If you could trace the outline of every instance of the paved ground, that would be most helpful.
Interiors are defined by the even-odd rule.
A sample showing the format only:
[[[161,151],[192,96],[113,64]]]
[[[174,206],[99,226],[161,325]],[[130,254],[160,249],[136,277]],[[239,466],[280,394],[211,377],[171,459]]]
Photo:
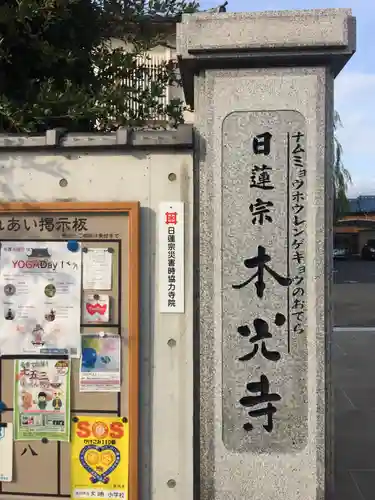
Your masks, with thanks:
[[[334,304],[334,325],[345,327],[374,327],[374,331],[335,331],[333,335],[333,380],[335,392],[335,478],[336,490],[334,500],[375,500],[375,262],[356,260],[335,261],[333,294]]]
[[[334,326],[353,327],[359,326],[370,327],[375,327],[375,261],[364,261],[357,259],[358,260],[334,261],[334,284],[333,289],[334,311]]]
[[[334,325],[344,327],[375,327],[375,284],[367,283],[361,284],[341,284],[333,286]]]
[[[335,331],[333,338],[333,378],[335,390],[335,460],[336,466],[335,475],[336,491],[334,500],[375,500],[375,351],[375,329],[373,332],[363,331]]]
[[[341,284],[364,283],[371,283],[375,284],[375,261],[366,261],[359,259],[352,259],[344,260],[334,259],[334,283]]]

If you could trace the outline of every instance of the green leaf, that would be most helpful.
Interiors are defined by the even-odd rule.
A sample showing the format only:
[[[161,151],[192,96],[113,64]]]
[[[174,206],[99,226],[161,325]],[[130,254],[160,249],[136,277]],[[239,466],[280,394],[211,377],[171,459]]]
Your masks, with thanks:
[[[164,98],[168,85],[179,85],[179,80],[175,72],[175,64],[166,62],[156,69],[150,69],[145,58],[142,64],[136,60],[155,44],[163,42],[175,29],[175,21],[182,13],[198,9],[198,3],[174,0],[8,0],[0,3],[0,125],[1,132],[40,132],[53,127],[63,127],[71,131],[113,130],[124,125],[141,125],[156,117],[165,116],[174,124],[182,121],[183,106],[180,102],[166,103]],[[115,37],[126,44],[133,43],[131,50],[112,49],[110,42]]]

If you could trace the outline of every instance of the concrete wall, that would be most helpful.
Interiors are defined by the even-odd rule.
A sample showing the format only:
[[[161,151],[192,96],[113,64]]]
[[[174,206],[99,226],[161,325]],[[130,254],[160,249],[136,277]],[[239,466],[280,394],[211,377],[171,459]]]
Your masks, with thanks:
[[[29,202],[74,201],[141,201],[141,255],[140,394],[140,499],[167,500],[172,499],[191,500],[193,495],[193,387],[192,274],[193,188],[192,127],[182,127],[180,131],[158,132],[154,131],[136,132],[130,137],[124,130],[117,136],[97,136],[93,139],[87,136],[70,136],[61,141],[52,133],[49,138],[0,137],[0,202],[19,201]],[[157,219],[158,204],[163,201],[184,201],[186,209],[185,222],[186,231],[185,238],[185,295],[186,299],[185,314],[158,314]],[[57,142],[55,149],[47,144],[52,137]],[[176,345],[170,348],[167,343],[170,338],[175,339]],[[171,182],[167,176],[173,171],[177,179]],[[60,187],[61,179],[67,179],[67,187]],[[97,146],[87,147],[91,143]]]

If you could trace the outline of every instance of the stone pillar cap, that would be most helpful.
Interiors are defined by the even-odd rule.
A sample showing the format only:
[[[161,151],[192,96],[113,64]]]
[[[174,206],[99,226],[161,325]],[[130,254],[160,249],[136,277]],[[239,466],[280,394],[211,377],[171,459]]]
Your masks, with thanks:
[[[220,69],[313,66],[329,66],[336,77],[356,50],[356,33],[355,20],[350,9],[317,9],[312,10],[275,11],[240,13],[207,13],[185,14],[177,25],[177,52],[186,100],[193,107],[194,75],[205,69]]]

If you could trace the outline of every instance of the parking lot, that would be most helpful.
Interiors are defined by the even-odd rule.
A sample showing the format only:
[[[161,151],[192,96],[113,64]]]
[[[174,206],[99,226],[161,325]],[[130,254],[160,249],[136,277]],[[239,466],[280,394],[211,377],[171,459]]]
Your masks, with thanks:
[[[375,365],[374,361],[375,351],[375,262],[354,258],[347,260],[334,260],[333,289],[334,307],[334,325],[337,327],[333,334],[332,355],[332,370],[335,393],[334,409],[335,419],[335,481],[336,487],[335,500],[373,500],[375,496],[375,434],[372,429],[375,418]],[[373,327],[372,332],[368,327]]]
[[[375,500],[375,434],[373,428],[375,417],[375,364],[373,360],[375,351],[375,331],[361,331],[356,329],[352,331],[335,331],[333,335],[332,356],[332,371],[335,394],[334,408],[335,424],[335,482],[336,488],[334,500]]]
[[[334,282],[333,290],[334,312],[334,325],[342,327],[375,327],[375,261],[364,261],[358,258],[353,258],[346,260],[334,260],[334,272],[333,276]]]

